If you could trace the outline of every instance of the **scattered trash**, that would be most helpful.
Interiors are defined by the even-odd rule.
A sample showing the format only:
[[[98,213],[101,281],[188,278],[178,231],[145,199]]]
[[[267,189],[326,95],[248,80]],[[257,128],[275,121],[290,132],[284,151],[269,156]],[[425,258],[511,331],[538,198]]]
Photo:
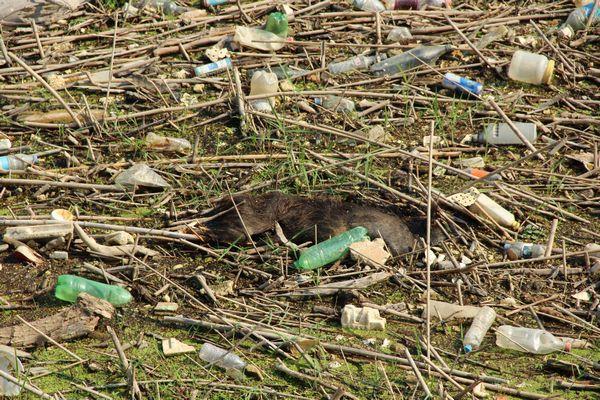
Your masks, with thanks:
[[[116,231],[118,232],[113,232],[104,236],[103,238],[105,244],[110,246],[115,245],[122,245],[133,244],[135,241],[133,236],[127,232],[121,231]]]
[[[50,214],[52,220],[65,222],[74,220],[74,216],[73,215],[70,211],[63,209],[55,209],[51,212],[51,216]]]
[[[68,260],[69,256],[68,252],[64,251],[54,251],[49,255],[50,259],[59,260]]]
[[[549,60],[546,56],[521,50],[517,50],[513,56],[508,71],[508,76],[514,80],[534,84],[550,84],[553,76],[555,63],[553,60]]]
[[[67,222],[65,223],[56,223],[44,225],[23,226],[9,227],[5,230],[4,237],[22,241],[53,238],[71,235],[73,234],[73,227],[72,223]]]
[[[502,325],[496,331],[496,344],[500,347],[517,351],[538,354],[548,354],[557,351],[570,351],[570,346],[568,342],[564,342],[548,332],[540,329],[535,329]]]
[[[225,369],[233,369],[243,371],[246,367],[247,363],[234,353],[211,344],[212,343],[204,343],[199,353],[199,357],[204,361],[218,366]]]
[[[231,58],[227,57],[218,61],[203,65],[194,68],[194,72],[197,77],[201,77],[206,76],[210,74],[215,74],[232,68],[232,62]]]
[[[168,312],[174,312],[178,310],[179,306],[177,303],[169,302],[158,302],[154,308],[154,311],[157,312],[167,313]]]
[[[256,71],[252,77],[251,84],[250,96],[257,95],[272,95],[277,93],[279,88],[277,75],[273,73],[265,71]],[[253,100],[249,101],[254,110],[261,111],[272,112],[272,110],[275,105],[275,96]]]
[[[448,197],[449,200],[466,207],[475,214],[479,215],[484,218],[490,218],[501,226],[517,229],[521,224],[516,220],[514,215],[486,195],[471,187],[467,192],[454,195]]]
[[[410,31],[407,27],[395,27],[389,32],[386,38],[386,42],[403,42],[412,39],[412,35]]]
[[[37,163],[38,159],[38,155],[18,154],[14,154],[16,155],[0,156],[0,170],[9,171],[24,170],[28,167]]]
[[[463,306],[435,300],[431,300],[430,303],[432,309],[431,313],[431,317],[434,317],[444,321],[452,319],[467,319],[474,318],[478,314],[481,309],[480,307],[470,306]],[[422,317],[423,318],[427,318],[427,306],[425,306]]]
[[[4,349],[0,349],[0,370],[13,376],[18,378],[23,373],[24,369],[22,364],[18,357]],[[0,396],[7,396],[11,397],[20,395],[21,391],[21,386],[8,380],[1,376],[0,377]]]
[[[443,78],[442,83],[443,86],[449,89],[456,90],[461,92],[474,94],[479,95],[483,92],[483,85],[479,83],[474,81],[457,75],[452,73],[446,73]]]
[[[62,275],[58,277],[54,295],[59,299],[69,302],[75,302],[79,294],[83,292],[91,295],[97,298],[105,300],[116,306],[122,306],[128,303],[132,300],[131,294],[126,290],[118,286],[105,284],[80,277],[72,275]]]
[[[169,188],[171,187],[169,183],[146,164],[137,164],[122,172],[116,177],[115,182],[117,184],[125,187],[129,187],[133,188],[138,187],[165,188]]]
[[[278,12],[272,12],[267,18],[265,29],[267,31],[275,34],[281,37],[286,38],[288,34],[288,21],[287,17],[284,13]]]
[[[504,243],[504,249],[507,255],[510,260],[527,259],[543,257],[546,250],[546,246],[542,245],[522,242],[516,242],[512,243]]]
[[[496,313],[492,307],[485,307],[481,308],[474,318],[470,327],[463,337],[463,347],[466,353],[479,349],[479,348],[486,334],[491,327],[496,317]]]
[[[355,7],[361,10],[365,11],[380,12],[385,10],[386,9],[384,5],[378,0],[354,0],[354,3]]]
[[[452,46],[448,45],[436,45],[432,46],[420,46],[400,54],[374,64],[369,69],[377,75],[393,75],[398,73],[407,71],[425,64],[433,65],[441,56],[452,50]]]
[[[283,38],[276,34],[268,31],[252,27],[236,26],[235,30],[234,41],[241,46],[248,47],[263,51],[277,51],[282,49],[286,45],[287,41]]]
[[[162,351],[165,356],[169,356],[189,353],[193,353],[196,351],[195,347],[184,343],[174,338],[162,339]]]
[[[342,97],[333,95],[329,95],[324,97],[318,97],[314,99],[314,103],[319,106],[321,106],[329,110],[336,112],[349,113],[355,111],[355,104],[352,100]]]
[[[355,329],[380,330],[385,330],[386,319],[381,317],[378,310],[368,307],[358,307],[348,304],[342,310],[341,322],[342,326]]]
[[[496,145],[525,145],[508,124],[504,123],[494,123],[486,126],[483,132],[482,132],[477,135],[471,135],[470,139],[475,142]],[[537,139],[537,126],[533,123],[524,123],[516,122],[514,123],[517,128],[527,139],[531,143],[535,143]]]
[[[329,72],[334,75],[347,73],[353,71],[367,70],[371,65],[378,61],[379,56],[371,56],[359,55],[343,61],[342,61],[329,64],[328,67]]]
[[[585,29],[590,19],[590,26],[597,24],[600,19],[600,11],[599,7],[596,7],[596,11],[592,17],[591,14],[594,7],[594,3],[592,0],[590,3],[580,6],[569,14],[565,23],[558,28],[559,33],[566,38],[572,38],[576,32]]]

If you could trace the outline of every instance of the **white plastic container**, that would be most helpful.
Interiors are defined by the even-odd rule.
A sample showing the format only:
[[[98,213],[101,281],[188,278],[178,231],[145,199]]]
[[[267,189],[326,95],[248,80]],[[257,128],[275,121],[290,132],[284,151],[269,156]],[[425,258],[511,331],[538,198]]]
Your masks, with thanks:
[[[385,330],[386,319],[381,317],[378,310],[370,307],[358,307],[348,304],[342,309],[341,323],[343,327],[347,327],[355,329],[381,330]]]
[[[490,307],[484,306],[475,316],[469,329],[466,333],[463,339],[463,346],[466,353],[470,352],[479,348],[486,334],[491,327],[496,317],[496,312]]]
[[[247,365],[239,356],[227,350],[220,348],[209,343],[204,343],[199,353],[199,357],[204,361],[218,366],[225,369],[234,369],[242,371]]]
[[[507,123],[493,123],[487,125],[484,129],[484,131],[478,134],[475,138],[476,142],[497,145],[525,145]],[[537,139],[537,126],[533,123],[513,122],[517,128],[530,143],[535,143]]]
[[[563,350],[570,351],[570,344],[561,340],[545,330],[517,327],[503,325],[498,328],[496,332],[496,344],[500,347],[517,351],[538,354],[548,354],[553,352]]]
[[[251,80],[251,85],[250,96],[257,95],[276,94],[278,91],[278,79],[276,74],[268,71],[260,70],[254,73]],[[266,111],[271,112],[273,107],[275,106],[275,96],[266,98],[251,100],[250,104],[256,111]]]
[[[146,147],[152,150],[167,152],[177,152],[186,153],[190,151],[192,146],[188,140],[182,138],[168,137],[161,136],[151,132],[147,134],[145,143]]]
[[[459,319],[465,319],[474,318],[478,314],[481,309],[480,307],[472,306],[467,305],[463,306],[440,301],[430,300],[431,310],[431,316],[446,321],[454,318]],[[424,307],[422,318],[427,318],[427,307]]]
[[[555,62],[542,55],[519,50],[514,53],[514,54],[509,67],[508,74],[509,77],[514,80],[534,84],[550,84],[553,74]]]
[[[474,204],[469,207],[472,212],[485,218],[490,217],[497,223],[502,226],[517,229],[521,225],[516,220],[514,215],[483,193],[479,193],[476,198]]]

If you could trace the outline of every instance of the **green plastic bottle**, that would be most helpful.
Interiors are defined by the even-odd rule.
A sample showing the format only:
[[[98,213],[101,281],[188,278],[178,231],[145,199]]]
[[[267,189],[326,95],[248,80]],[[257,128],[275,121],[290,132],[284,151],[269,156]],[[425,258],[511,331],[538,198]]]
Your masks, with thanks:
[[[281,37],[286,38],[288,34],[288,20],[286,15],[280,12],[273,12],[268,16],[267,21],[265,26],[265,30],[275,34]]]
[[[103,299],[115,306],[121,306],[129,303],[132,299],[131,294],[125,289],[118,286],[105,284],[80,277],[72,275],[59,275],[55,291],[55,296],[59,299],[70,302],[75,302],[79,293],[84,292],[89,294],[95,297]]]
[[[317,244],[309,248],[302,252],[298,260],[293,264],[295,268],[303,270],[310,270],[318,268],[333,262],[343,257],[348,253],[350,244],[361,241],[368,240],[368,229],[358,226],[339,235]]]

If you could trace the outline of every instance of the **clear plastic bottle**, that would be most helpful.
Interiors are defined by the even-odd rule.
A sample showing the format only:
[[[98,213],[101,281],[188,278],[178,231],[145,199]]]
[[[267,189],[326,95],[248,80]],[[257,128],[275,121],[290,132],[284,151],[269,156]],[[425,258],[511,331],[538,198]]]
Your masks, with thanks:
[[[420,46],[372,65],[370,69],[372,71],[378,75],[390,75],[415,68],[424,64],[433,64],[444,54],[448,52],[453,48],[449,45],[435,45],[433,46]]]
[[[459,319],[463,319],[474,318],[482,308],[479,307],[467,305],[462,306],[458,304],[454,304],[441,301],[432,300],[430,301],[431,309],[431,317],[440,319],[446,321],[454,318]],[[425,307],[423,311],[422,318],[427,318],[427,307]]]
[[[469,93],[473,94],[480,95],[483,89],[483,85],[482,84],[449,72],[444,75],[442,82],[442,86],[447,88],[465,93]]]
[[[275,34],[281,37],[286,38],[288,34],[288,20],[286,15],[280,12],[274,12],[269,15],[265,26],[265,30]]]
[[[182,138],[166,137],[158,135],[150,131],[146,137],[145,145],[150,149],[167,152],[175,152],[186,153],[190,151],[192,146],[190,142],[186,139]]]
[[[278,91],[278,79],[276,74],[268,71],[260,70],[253,74],[251,81],[251,85],[250,96],[255,95],[276,94]],[[250,100],[250,104],[256,111],[266,111],[271,112],[275,104],[275,97],[269,97],[255,100]]]
[[[575,32],[585,29],[590,15],[594,6],[594,2],[591,2],[576,9],[570,13],[566,21],[559,28],[559,33],[563,36],[567,38],[573,37]],[[600,7],[597,7],[596,11],[593,17],[592,16],[591,26],[597,24],[600,19]]]
[[[534,84],[548,84],[551,82],[553,75],[555,62],[542,55],[521,50],[517,50],[513,56],[508,71],[508,76],[514,80]]]
[[[132,300],[132,296],[126,289],[113,285],[109,285],[99,282],[72,275],[59,275],[55,291],[55,296],[59,299],[70,302],[75,302],[79,293],[85,292],[97,298],[103,299],[115,306],[121,306],[127,304]]]
[[[569,351],[570,347],[569,343],[564,342],[545,330],[518,327],[503,325],[498,328],[496,332],[496,344],[500,347],[517,351],[538,354],[548,354],[553,352],[562,350]]]
[[[485,306],[477,314],[474,318],[470,327],[463,338],[463,348],[467,353],[478,349],[482,342],[486,334],[491,327],[496,317],[496,313],[493,308]]]
[[[339,112],[353,112],[355,109],[355,104],[352,100],[348,99],[338,96],[332,95],[328,95],[328,96],[316,98],[314,100],[315,104],[323,107],[332,111]]]
[[[188,11],[192,10],[192,8],[184,7],[180,6],[172,0],[144,0],[136,4],[136,8],[150,7],[155,9],[167,15],[177,15],[182,14]]]
[[[38,156],[34,154],[34,155],[23,154],[19,154],[9,155],[0,157],[0,170],[10,171],[11,170],[23,170],[27,168],[27,167],[36,163],[38,159]]]
[[[315,269],[336,261],[349,253],[349,244],[361,241],[368,240],[368,230],[363,227],[356,227],[339,235],[312,246],[302,252],[297,261],[293,264],[295,268],[303,270],[310,270]]]
[[[247,364],[239,356],[229,351],[205,342],[199,352],[199,357],[204,361],[218,366],[225,369],[233,369],[243,371]]]
[[[390,31],[386,38],[386,42],[404,42],[409,40],[413,37],[410,31],[407,27],[395,27]]]
[[[359,55],[343,61],[329,64],[328,69],[331,74],[341,74],[356,70],[366,70],[371,65],[377,61],[377,56],[371,56]]]
[[[538,244],[527,243],[523,242],[517,242],[513,243],[504,243],[504,249],[507,255],[510,260],[529,259],[543,257],[546,250],[546,246]]]
[[[378,0],[354,0],[354,5],[359,9],[365,11],[380,12],[385,10],[385,6]]]
[[[494,145],[525,145],[519,138],[508,124],[504,123],[492,123],[494,124],[489,124],[485,127],[483,132],[479,133],[473,140],[479,143],[484,143]],[[514,122],[514,124],[530,143],[535,143],[537,139],[537,126],[533,123]]]
[[[236,26],[235,30],[234,39],[235,42],[242,46],[248,47],[264,51],[277,51],[284,47],[286,43],[283,38],[271,32],[264,30],[252,27]]]
[[[231,58],[227,57],[219,61],[199,66],[194,68],[194,72],[197,77],[203,77],[212,74],[231,69],[232,67],[232,62]]]

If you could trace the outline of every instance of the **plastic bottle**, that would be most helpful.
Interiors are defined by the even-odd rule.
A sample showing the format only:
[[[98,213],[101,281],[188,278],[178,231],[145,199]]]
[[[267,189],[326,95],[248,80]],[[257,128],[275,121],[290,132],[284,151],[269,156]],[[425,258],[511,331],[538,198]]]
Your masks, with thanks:
[[[59,275],[55,291],[55,296],[62,300],[70,302],[75,302],[79,293],[85,292],[95,297],[103,299],[115,306],[121,306],[129,303],[132,299],[131,294],[125,289],[118,286],[105,284],[100,282],[90,280],[80,277],[72,275]]]
[[[570,344],[559,339],[545,330],[517,327],[503,325],[498,328],[496,332],[496,344],[500,347],[528,353],[539,354],[548,354],[560,350],[570,351]]]
[[[386,0],[386,7],[388,10],[411,9],[418,9],[422,8],[426,5],[436,7],[444,7],[451,8],[451,0]]]
[[[286,38],[288,34],[288,20],[286,15],[280,12],[274,12],[269,15],[265,26],[265,30],[275,34],[281,37]]]
[[[10,171],[11,170],[23,170],[27,168],[27,167],[36,163],[38,159],[38,155],[18,154],[17,154],[0,157],[0,170]]]
[[[339,62],[329,64],[328,69],[331,74],[341,74],[349,72],[355,70],[364,70],[377,61],[377,56],[369,56],[359,55],[349,59]]]
[[[504,249],[507,255],[510,260],[529,259],[543,257],[546,250],[546,246],[538,244],[527,243],[523,242],[517,242],[513,243],[504,243]]]
[[[407,27],[394,27],[388,34],[386,38],[386,42],[402,42],[407,41],[412,38],[412,35],[410,31]]]
[[[146,137],[145,143],[147,147],[153,150],[163,151],[168,152],[178,152],[185,153],[192,149],[191,143],[187,140],[182,138],[168,137],[161,136],[154,133],[150,131]]]
[[[69,222],[65,222],[61,223],[55,223],[43,225],[20,226],[10,227],[6,228],[4,235],[6,237],[21,241],[62,237],[72,235],[73,231],[73,224]]]
[[[573,2],[576,7],[582,7],[588,4],[593,4],[595,0],[574,0]]]
[[[430,300],[431,310],[431,317],[438,318],[442,320],[449,320],[454,318],[463,319],[474,318],[482,308],[479,307],[467,305],[462,306],[457,304],[448,303],[442,301]],[[422,318],[427,318],[427,307],[425,307],[422,314]]]
[[[329,95],[324,97],[314,99],[315,104],[323,107],[332,111],[339,112],[351,112],[355,110],[355,103],[351,100],[338,96],[333,95]]]
[[[470,327],[463,338],[463,348],[467,353],[478,349],[482,342],[486,334],[491,327],[496,317],[496,312],[490,307],[484,306],[477,314],[474,318]]]
[[[235,30],[234,39],[235,42],[242,46],[248,47],[264,51],[277,51],[284,47],[286,43],[281,37],[271,32],[257,28],[240,26],[236,26]]]
[[[293,264],[295,268],[303,270],[310,270],[318,268],[333,262],[343,257],[349,253],[349,244],[360,241],[368,240],[367,234],[368,230],[363,227],[356,227],[339,235],[312,246],[302,252],[297,261]]]
[[[191,8],[185,7],[180,6],[171,0],[145,0],[140,2],[137,6],[138,8],[149,7],[154,8],[159,11],[167,15],[179,15],[191,10]]]
[[[542,55],[519,50],[513,54],[513,56],[508,71],[509,78],[518,81],[534,84],[548,84],[551,82],[553,75],[555,62]]]
[[[451,50],[453,46],[447,45],[435,45],[433,46],[420,46],[372,65],[370,69],[378,75],[390,75],[415,68],[424,64],[433,64],[444,54]]]
[[[376,0],[354,0],[354,5],[359,9],[365,11],[380,12],[385,10],[385,7],[380,1]]]
[[[278,79],[275,73],[274,73],[261,70],[254,73],[252,77],[250,95],[257,95],[274,94],[278,92]],[[273,107],[275,104],[275,97],[269,97],[254,100],[250,100],[250,103],[253,108],[258,111],[266,111],[271,112]]]
[[[239,356],[229,351],[205,342],[199,352],[199,356],[202,360],[225,369],[234,369],[242,371],[247,365]]]
[[[210,74],[217,73],[222,71],[227,70],[232,68],[232,63],[231,58],[228,57],[223,59],[216,62],[203,65],[194,68],[194,72],[197,77],[202,77],[206,76]]]
[[[494,123],[486,126],[483,132],[479,133],[474,139],[475,142],[496,145],[525,145],[507,123]],[[519,130],[528,140],[531,144],[537,141],[537,126],[533,123],[514,122],[514,124]]]
[[[570,13],[566,21],[559,28],[559,34],[567,38],[573,37],[575,32],[585,29],[590,15],[594,6],[594,2],[592,2],[576,9]],[[600,7],[597,7],[596,11],[593,17],[592,16],[591,27],[600,21]]]
[[[447,88],[465,93],[469,93],[477,95],[480,95],[483,89],[483,85],[475,81],[457,75],[449,72],[444,75],[442,82],[442,86]]]
[[[521,225],[516,220],[513,214],[504,208],[486,195],[477,191],[477,190],[473,188],[473,192],[477,192],[475,201],[472,205],[468,207],[470,211],[485,218],[491,217],[495,222],[502,226],[517,229]]]

